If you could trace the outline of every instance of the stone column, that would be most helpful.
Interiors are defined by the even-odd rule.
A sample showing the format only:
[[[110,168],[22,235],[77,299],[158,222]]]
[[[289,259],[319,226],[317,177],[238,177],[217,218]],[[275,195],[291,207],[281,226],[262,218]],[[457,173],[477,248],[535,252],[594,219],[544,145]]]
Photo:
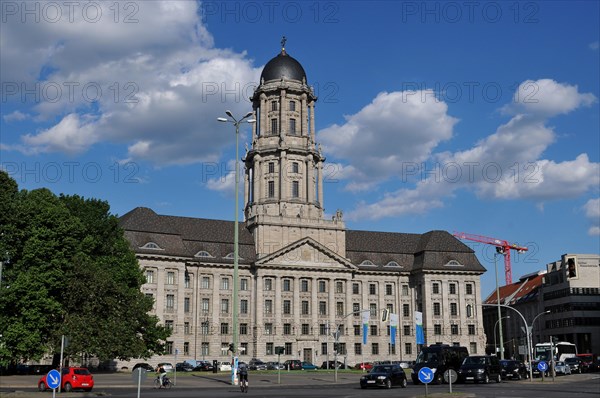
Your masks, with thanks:
[[[256,274],[256,286],[254,310],[255,318],[255,330],[256,334],[254,337],[257,342],[255,353],[257,357],[258,357],[264,353],[264,343],[262,342],[261,335],[264,325],[263,316],[264,318],[264,294],[263,279],[262,275]]]
[[[257,203],[261,202],[262,198],[262,164],[260,155],[256,155],[253,160],[252,176],[253,184],[252,182],[253,194],[253,203]]]
[[[274,318],[277,322],[281,322],[283,315],[283,311],[282,304],[283,302],[281,293],[282,291],[281,285],[282,281],[280,276],[275,276],[273,279],[275,291],[274,308]],[[281,325],[281,323],[275,323],[273,327],[281,326],[276,330],[274,332],[274,336],[282,334]]]
[[[268,112],[267,105],[267,98],[266,96],[263,92],[260,96],[260,104],[261,102],[259,114],[260,116],[260,135],[262,136],[267,132],[270,127],[267,123],[267,116]]]
[[[285,110],[286,106],[286,92],[283,88],[280,93],[279,108],[279,120],[280,136],[283,138],[288,131],[287,119]]]
[[[306,175],[305,173],[307,183],[306,185],[307,189],[306,200],[308,204],[314,203],[315,199],[315,194],[314,171],[313,158],[312,154],[307,155],[305,164],[306,170]]]
[[[301,104],[300,113],[301,123],[300,121],[301,135],[304,136],[308,136],[308,116],[307,101],[307,97],[306,93],[303,93],[301,97]]]
[[[244,172],[244,211],[246,207],[250,202],[250,177],[249,179],[250,169],[247,167],[245,167]]]
[[[314,143],[315,141],[315,110],[314,101],[310,103],[310,131],[311,139]]]
[[[293,312],[294,323],[299,326],[301,323],[300,315],[301,311],[301,300],[299,294],[300,290],[299,279],[298,277],[291,277],[291,288],[293,293],[292,314]]]
[[[287,168],[287,155],[285,151],[281,151],[280,160],[279,186],[279,200],[288,200],[288,191],[287,187],[288,183]]]
[[[319,203],[321,208],[324,209],[323,194],[323,165],[321,160],[319,160],[317,164],[318,172],[318,189]]]
[[[309,281],[309,289],[311,294],[310,305],[310,311],[312,323],[318,325],[322,322],[319,317],[319,311],[318,300],[317,296],[318,288],[317,278],[313,276]]]

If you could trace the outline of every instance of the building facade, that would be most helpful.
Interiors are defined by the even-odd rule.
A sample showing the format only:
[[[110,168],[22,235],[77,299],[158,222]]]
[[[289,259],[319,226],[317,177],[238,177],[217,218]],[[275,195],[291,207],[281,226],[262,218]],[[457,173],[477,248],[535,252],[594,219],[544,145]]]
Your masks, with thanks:
[[[485,343],[481,307],[480,276],[485,270],[471,249],[445,231],[432,231],[422,234],[347,230],[340,209],[332,216],[325,216],[323,186],[325,158],[315,138],[315,107],[317,99],[307,81],[303,67],[283,50],[265,65],[260,82],[251,99],[256,122],[253,126],[251,147],[245,153],[244,222],[239,225],[239,300],[238,305],[239,355],[244,359],[276,360],[275,347],[284,347],[283,359],[301,359],[319,364],[333,357],[333,332],[339,331],[338,358],[350,364],[375,360],[414,360],[418,354],[415,333],[415,311],[422,312],[426,344],[442,343],[466,346],[473,353],[483,353]],[[121,224],[146,276],[143,292],[155,299],[154,313],[173,331],[167,345],[168,355],[160,357],[160,362],[207,359],[227,360],[231,354],[228,349],[233,339],[232,313],[234,261],[234,222],[160,215],[148,208],[137,208],[121,217]],[[394,346],[390,343],[390,324],[380,319],[384,308],[400,317]],[[365,345],[361,310],[370,313]]]

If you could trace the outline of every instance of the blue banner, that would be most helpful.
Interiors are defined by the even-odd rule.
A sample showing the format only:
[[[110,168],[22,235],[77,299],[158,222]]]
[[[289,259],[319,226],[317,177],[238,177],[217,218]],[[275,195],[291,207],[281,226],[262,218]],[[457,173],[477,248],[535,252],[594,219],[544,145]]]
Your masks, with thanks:
[[[415,311],[416,337],[416,344],[421,344],[421,345],[425,344],[425,340],[424,335],[422,320],[422,312]]]
[[[399,322],[399,318],[398,314],[391,313],[390,316],[390,343],[393,345],[397,344],[396,343],[396,337],[398,324]]]
[[[363,344],[365,345],[367,344],[368,326],[370,318],[370,312],[371,311],[367,310],[362,312],[363,332]]]

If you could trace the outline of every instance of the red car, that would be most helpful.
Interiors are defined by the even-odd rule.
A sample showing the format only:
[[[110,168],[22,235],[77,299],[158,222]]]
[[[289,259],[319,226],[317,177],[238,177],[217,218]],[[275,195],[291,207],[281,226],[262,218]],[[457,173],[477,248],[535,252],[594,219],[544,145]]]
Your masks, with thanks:
[[[62,375],[61,379],[62,391],[69,392],[75,389],[82,389],[86,391],[91,391],[94,386],[93,376],[87,368],[77,367],[66,367],[62,369],[61,375]],[[39,378],[38,385],[39,392],[49,389],[48,385],[46,381],[47,374]]]
[[[373,364],[369,362],[362,362],[364,363],[360,363],[355,366],[354,369],[361,370],[366,370],[368,371],[372,369],[373,368]]]

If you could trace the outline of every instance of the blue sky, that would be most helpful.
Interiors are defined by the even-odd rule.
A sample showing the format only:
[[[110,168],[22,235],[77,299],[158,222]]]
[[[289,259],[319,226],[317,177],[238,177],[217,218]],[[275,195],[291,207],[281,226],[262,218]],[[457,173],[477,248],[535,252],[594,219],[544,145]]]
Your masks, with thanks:
[[[123,214],[140,205],[164,214],[233,220],[233,168],[235,136],[232,126],[217,123],[226,108],[241,116],[252,108],[248,99],[265,63],[279,53],[281,36],[287,36],[286,51],[303,65],[319,99],[316,111],[317,137],[327,158],[325,189],[326,214],[342,209],[349,229],[421,233],[435,229],[465,232],[509,240],[530,247],[530,252],[513,257],[513,278],[541,269],[565,253],[599,253],[600,245],[599,3],[594,1],[502,2],[195,2],[191,1],[53,2],[3,2],[0,40],[2,93],[0,119],[0,165],[25,189],[47,187],[55,192],[107,199],[114,213]],[[493,248],[474,245],[480,260],[489,270],[482,278],[484,297],[494,288]],[[250,131],[244,129],[241,151]]]

